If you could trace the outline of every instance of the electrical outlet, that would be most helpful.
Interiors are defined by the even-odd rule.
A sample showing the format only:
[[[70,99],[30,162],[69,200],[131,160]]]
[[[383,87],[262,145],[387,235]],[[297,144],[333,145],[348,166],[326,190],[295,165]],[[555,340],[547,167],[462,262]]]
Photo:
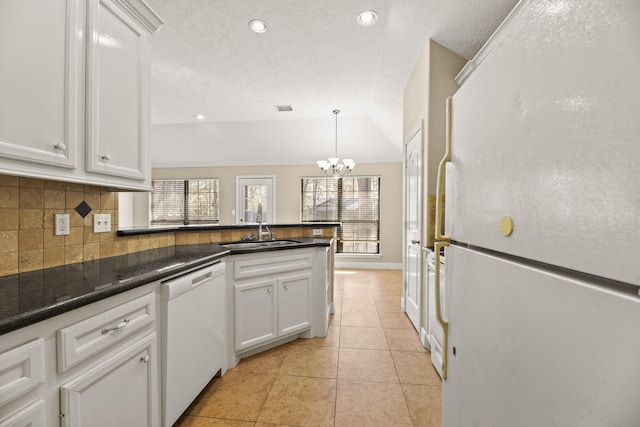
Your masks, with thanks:
[[[109,232],[111,231],[111,214],[94,214],[94,233],[98,233]]]
[[[55,214],[55,235],[69,235],[70,233],[69,214]]]
[[[322,229],[313,229],[313,236],[322,236]]]

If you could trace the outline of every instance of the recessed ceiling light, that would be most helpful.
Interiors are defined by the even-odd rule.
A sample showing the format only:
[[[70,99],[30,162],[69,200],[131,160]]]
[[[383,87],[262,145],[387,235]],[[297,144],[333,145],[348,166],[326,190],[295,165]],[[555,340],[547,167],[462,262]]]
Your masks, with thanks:
[[[366,26],[364,27],[373,26],[377,21],[378,17],[376,12],[372,10],[366,10],[362,12],[357,16],[357,23],[361,26]]]
[[[194,117],[198,120],[204,120],[205,116],[204,118],[204,115],[200,114],[196,114]]]
[[[257,33],[262,33],[266,32],[267,28],[267,23],[264,21],[260,19],[254,19],[250,21],[249,22],[249,26],[251,30]]]

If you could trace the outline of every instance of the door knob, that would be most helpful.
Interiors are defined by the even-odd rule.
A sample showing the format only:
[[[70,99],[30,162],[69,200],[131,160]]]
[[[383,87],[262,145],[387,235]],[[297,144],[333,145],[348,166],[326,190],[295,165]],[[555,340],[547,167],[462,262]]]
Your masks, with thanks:
[[[411,243],[414,244],[420,244],[420,240],[411,240]]]

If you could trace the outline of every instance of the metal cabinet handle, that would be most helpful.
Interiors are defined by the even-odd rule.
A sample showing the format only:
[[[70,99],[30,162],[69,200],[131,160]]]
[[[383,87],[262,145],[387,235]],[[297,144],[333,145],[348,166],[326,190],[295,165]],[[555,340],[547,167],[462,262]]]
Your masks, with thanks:
[[[108,154],[104,154],[100,157],[102,157],[102,159],[107,161],[111,159],[110,155],[107,153]]]
[[[449,238],[443,234],[444,198],[445,174],[445,164],[451,160],[451,120],[452,98],[448,97],[446,101],[446,152],[439,164],[437,172],[436,194],[435,235],[435,241],[449,241]]]
[[[268,288],[267,291],[268,293],[272,293],[272,288]]]
[[[289,285],[284,285],[284,289],[289,289]]]
[[[149,362],[150,358],[150,356],[148,355],[146,355],[140,358],[140,360],[141,362],[146,364],[147,363]]]
[[[60,142],[54,144],[54,148],[61,151],[66,149],[66,145],[64,143]]]
[[[107,334],[113,331],[115,331],[125,327],[130,322],[130,318],[125,318],[122,322],[114,326],[108,328],[104,328],[101,332],[103,334]]]

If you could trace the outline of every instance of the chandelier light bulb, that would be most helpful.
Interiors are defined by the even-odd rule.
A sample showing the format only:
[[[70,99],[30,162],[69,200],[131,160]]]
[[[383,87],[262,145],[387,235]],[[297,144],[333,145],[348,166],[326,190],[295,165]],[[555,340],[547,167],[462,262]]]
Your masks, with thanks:
[[[356,164],[353,159],[347,159],[341,160],[338,156],[338,143],[337,116],[341,111],[336,109],[332,111],[335,116],[335,157],[330,157],[326,160],[319,160],[316,162],[321,171],[324,176],[332,176],[336,177],[348,175],[354,168]]]

